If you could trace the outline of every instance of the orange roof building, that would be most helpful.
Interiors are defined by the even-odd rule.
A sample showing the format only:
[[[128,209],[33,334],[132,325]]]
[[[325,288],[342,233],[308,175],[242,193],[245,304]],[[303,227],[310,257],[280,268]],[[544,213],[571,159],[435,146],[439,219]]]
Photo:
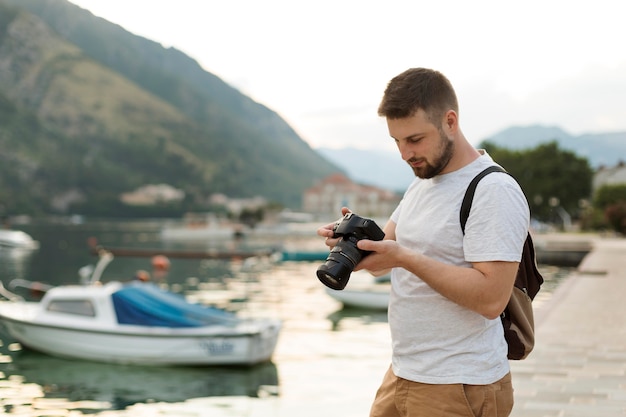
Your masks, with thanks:
[[[401,199],[400,195],[388,190],[372,186],[355,183],[343,174],[334,174],[325,178],[305,191],[303,195],[303,211],[322,216],[340,216],[342,206],[349,207],[353,212],[365,217],[375,218],[388,217]]]

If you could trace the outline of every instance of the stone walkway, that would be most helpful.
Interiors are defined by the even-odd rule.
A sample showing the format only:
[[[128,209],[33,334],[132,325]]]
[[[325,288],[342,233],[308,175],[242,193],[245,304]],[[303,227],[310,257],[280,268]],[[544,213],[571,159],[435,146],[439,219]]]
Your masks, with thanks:
[[[544,309],[536,311],[536,347],[525,361],[511,361],[516,403],[511,417],[611,417],[626,416],[626,240],[615,238],[593,239],[593,250],[585,258],[578,268],[578,272],[562,283]]]

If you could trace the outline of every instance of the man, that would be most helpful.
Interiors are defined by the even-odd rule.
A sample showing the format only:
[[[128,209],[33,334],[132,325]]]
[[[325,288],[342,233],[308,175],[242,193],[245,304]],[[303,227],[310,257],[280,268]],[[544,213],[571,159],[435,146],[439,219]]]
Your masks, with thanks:
[[[459,113],[456,95],[448,79],[439,72],[416,67],[396,76],[388,84],[378,111],[386,119],[390,135],[395,140],[403,160],[411,166],[416,177],[384,228],[384,241],[360,240],[357,247],[373,253],[363,259],[355,269],[366,269],[378,275],[391,269],[392,286],[388,315],[392,339],[392,361],[372,405],[370,417],[503,417],[509,415],[513,405],[513,390],[500,316],[510,297],[529,224],[529,208],[525,197],[515,180],[506,174],[494,173],[486,176],[478,184],[464,234],[461,229],[459,215],[462,199],[471,180],[486,167],[497,164],[485,152],[474,148],[463,135],[459,125]],[[318,234],[326,237],[328,246],[336,245],[331,224],[318,229]],[[341,214],[350,210],[344,207]]]

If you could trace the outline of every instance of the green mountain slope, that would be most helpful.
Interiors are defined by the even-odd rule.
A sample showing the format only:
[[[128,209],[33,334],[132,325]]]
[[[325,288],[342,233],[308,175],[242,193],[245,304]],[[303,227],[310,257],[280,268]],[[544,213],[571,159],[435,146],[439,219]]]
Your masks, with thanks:
[[[318,179],[339,170],[313,150],[274,112],[245,96],[202,68],[192,59],[176,50],[163,48],[156,43],[133,35],[118,26],[96,17],[64,0],[0,0],[0,93],[2,97],[4,117],[17,120],[9,127],[0,125],[0,142],[4,150],[2,156],[35,167],[33,175],[41,177],[42,190],[32,189],[19,181],[11,186],[21,190],[19,200],[45,202],[37,207],[46,212],[54,198],[70,194],[78,201],[110,205],[121,193],[149,183],[167,183],[186,191],[188,204],[201,205],[211,193],[219,192],[235,197],[262,196],[291,207],[298,207],[302,191]],[[36,151],[18,152],[18,142],[26,139],[16,133],[22,129],[35,129],[29,134],[30,148],[56,150],[38,155]],[[20,177],[9,172],[0,181],[3,189],[7,178]],[[5,208],[17,208],[0,194]],[[3,164],[3,171],[13,171]]]

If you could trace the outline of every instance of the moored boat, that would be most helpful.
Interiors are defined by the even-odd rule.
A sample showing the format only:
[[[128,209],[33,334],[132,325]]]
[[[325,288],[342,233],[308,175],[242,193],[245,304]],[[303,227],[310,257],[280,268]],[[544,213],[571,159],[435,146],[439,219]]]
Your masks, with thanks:
[[[346,307],[350,307],[377,310],[385,310],[388,308],[389,296],[389,287],[385,288],[354,289],[334,290],[326,287],[326,291],[328,295],[340,302]]]
[[[325,290],[327,294],[336,300],[342,303],[344,307],[378,310],[387,310],[390,296],[391,287],[389,274],[379,277],[373,278],[365,271],[352,272],[353,277],[351,277],[347,287],[342,290],[336,290],[326,287]],[[364,281],[359,275],[366,275],[369,281]]]
[[[281,326],[280,320],[269,318],[241,318],[231,312],[188,302],[183,296],[162,289],[151,283],[137,281],[100,283],[99,276],[110,257],[103,257],[94,271],[91,282],[84,285],[64,285],[48,289],[40,301],[27,301],[3,292],[8,301],[0,301],[0,321],[8,334],[25,347],[58,357],[114,363],[146,365],[251,365],[270,360],[276,346]]]

